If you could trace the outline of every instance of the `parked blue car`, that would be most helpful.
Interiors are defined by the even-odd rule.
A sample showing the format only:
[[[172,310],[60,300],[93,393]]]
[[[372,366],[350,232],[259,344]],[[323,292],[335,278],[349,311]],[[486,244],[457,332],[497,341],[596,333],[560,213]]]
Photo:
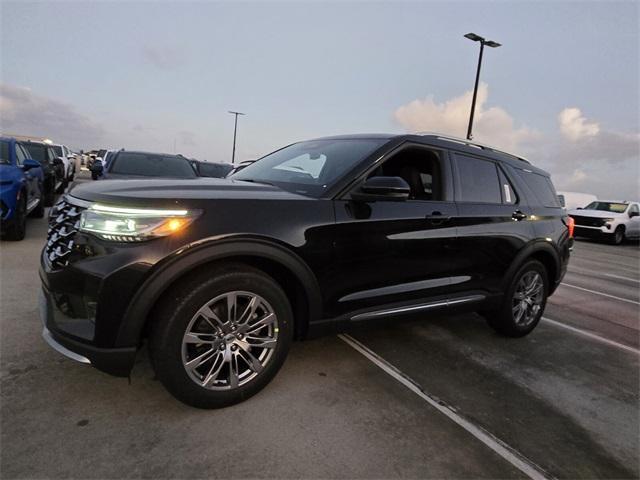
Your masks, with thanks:
[[[27,152],[13,137],[0,137],[0,206],[1,210],[0,223],[0,232],[3,238],[11,240],[22,240],[26,233],[26,219],[28,215],[39,218],[44,217],[44,208],[43,187],[44,175],[40,163],[30,158]]]

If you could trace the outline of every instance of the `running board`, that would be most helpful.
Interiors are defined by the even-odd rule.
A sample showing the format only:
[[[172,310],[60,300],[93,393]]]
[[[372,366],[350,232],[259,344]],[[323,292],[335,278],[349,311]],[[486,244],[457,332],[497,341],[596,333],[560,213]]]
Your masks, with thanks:
[[[480,301],[486,298],[484,295],[474,295],[470,296],[452,299],[437,301],[414,305],[386,309],[377,311],[362,313],[351,317],[351,321],[362,321],[391,315],[429,310],[434,308],[447,307],[460,304]]]

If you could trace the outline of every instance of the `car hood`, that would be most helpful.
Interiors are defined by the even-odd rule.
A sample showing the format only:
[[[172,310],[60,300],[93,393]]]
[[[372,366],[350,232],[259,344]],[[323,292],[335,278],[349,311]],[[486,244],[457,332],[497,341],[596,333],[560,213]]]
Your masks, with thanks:
[[[210,178],[184,179],[156,179],[139,180],[101,180],[78,185],[70,192],[71,196],[87,201],[100,202],[118,205],[145,206],[143,205],[168,206],[198,204],[208,200],[219,199],[236,200],[240,199],[261,200],[281,200],[288,199],[307,200],[311,198],[286,191],[278,187],[270,185],[237,180]]]
[[[569,215],[573,215],[577,216],[597,218],[615,218],[624,216],[626,214],[622,213],[608,212],[596,210],[579,209],[569,210]]]

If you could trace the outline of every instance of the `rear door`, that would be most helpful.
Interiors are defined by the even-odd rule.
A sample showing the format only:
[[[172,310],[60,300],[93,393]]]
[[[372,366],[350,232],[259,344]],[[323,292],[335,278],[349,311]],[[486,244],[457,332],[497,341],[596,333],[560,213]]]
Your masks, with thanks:
[[[462,280],[451,286],[453,294],[470,293],[488,296],[501,293],[501,281],[518,253],[532,236],[529,207],[525,202],[524,197],[514,187],[517,183],[500,163],[489,158],[460,153],[453,153],[455,186],[455,195],[458,211],[458,237],[455,243],[455,262],[452,263],[453,275]]]

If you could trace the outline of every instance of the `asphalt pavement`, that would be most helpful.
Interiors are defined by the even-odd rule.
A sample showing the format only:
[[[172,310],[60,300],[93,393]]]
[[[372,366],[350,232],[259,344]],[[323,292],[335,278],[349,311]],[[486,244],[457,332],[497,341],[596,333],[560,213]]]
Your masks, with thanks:
[[[296,343],[277,378],[256,396],[238,406],[212,411],[195,410],[174,400],[155,379],[145,351],[139,355],[131,380],[115,378],[64,358],[43,343],[37,305],[39,253],[46,237],[46,219],[30,219],[24,242],[0,242],[0,477],[5,478],[170,478],[442,478],[638,478],[640,474],[639,409],[639,324],[640,250],[637,243],[614,246],[578,240],[565,281],[549,302],[544,320],[532,334],[522,339],[499,338],[477,314],[437,317]]]

